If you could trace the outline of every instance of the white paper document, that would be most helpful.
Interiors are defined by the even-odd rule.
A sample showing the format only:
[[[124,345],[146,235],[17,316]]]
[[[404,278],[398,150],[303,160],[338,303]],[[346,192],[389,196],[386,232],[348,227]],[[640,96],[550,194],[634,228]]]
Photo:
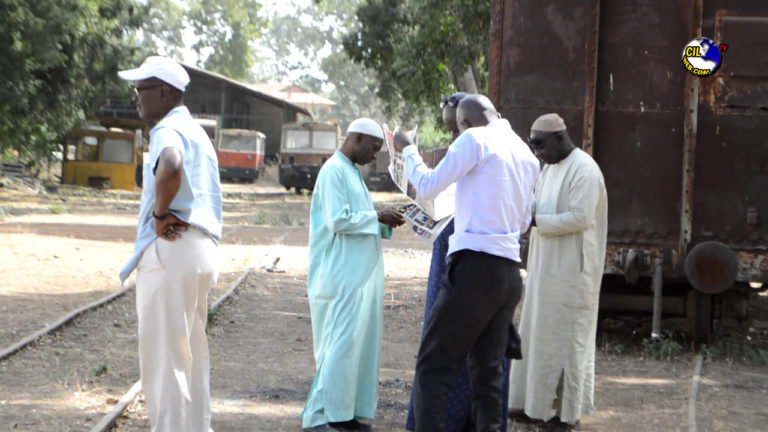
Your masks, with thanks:
[[[411,199],[411,203],[399,209],[409,227],[414,234],[426,241],[433,241],[452,218],[455,210],[455,185],[454,183],[434,199],[428,200],[420,198],[408,181],[405,170],[405,164],[403,154],[394,149],[394,134],[398,129],[391,131],[385,126],[385,134],[390,157],[389,172],[398,189]],[[417,127],[407,132],[412,142],[416,143],[417,137],[416,133]]]

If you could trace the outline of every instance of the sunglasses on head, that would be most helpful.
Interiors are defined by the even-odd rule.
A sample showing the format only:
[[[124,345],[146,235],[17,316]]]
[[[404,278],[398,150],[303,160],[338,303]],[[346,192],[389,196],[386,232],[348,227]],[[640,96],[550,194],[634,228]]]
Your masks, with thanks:
[[[453,108],[456,108],[460,100],[455,96],[451,96],[447,98],[441,98],[440,108],[444,108],[445,106],[449,106]]]

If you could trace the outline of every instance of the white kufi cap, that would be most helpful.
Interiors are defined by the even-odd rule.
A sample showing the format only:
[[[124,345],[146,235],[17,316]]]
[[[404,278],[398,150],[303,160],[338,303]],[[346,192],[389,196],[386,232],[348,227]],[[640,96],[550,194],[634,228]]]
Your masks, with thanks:
[[[369,118],[359,118],[351,122],[347,130],[347,136],[351,133],[359,133],[375,137],[383,140],[385,139],[383,129],[378,123],[373,120]]]
[[[137,68],[118,72],[119,77],[125,80],[132,81],[142,80],[154,77],[165,82],[179,90],[184,91],[190,80],[189,76],[185,69],[177,62],[167,57],[161,56],[150,56]]]
[[[531,131],[554,132],[563,131],[567,129],[563,119],[559,115],[555,113],[549,113],[540,116],[536,119],[531,127]]]

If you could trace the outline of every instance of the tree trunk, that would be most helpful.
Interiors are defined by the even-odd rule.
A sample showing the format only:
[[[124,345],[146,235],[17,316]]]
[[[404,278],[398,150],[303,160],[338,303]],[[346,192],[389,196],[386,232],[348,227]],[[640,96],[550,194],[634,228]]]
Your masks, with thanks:
[[[458,77],[458,86],[459,91],[462,91],[467,93],[474,94],[478,93],[478,88],[474,73],[471,65],[467,65],[467,66],[463,74]]]

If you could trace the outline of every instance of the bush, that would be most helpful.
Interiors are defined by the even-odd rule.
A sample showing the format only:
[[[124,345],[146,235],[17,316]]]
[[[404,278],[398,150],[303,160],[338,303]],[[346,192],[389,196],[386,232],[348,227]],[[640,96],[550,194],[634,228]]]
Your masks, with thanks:
[[[645,338],[643,341],[643,347],[645,352],[650,356],[658,360],[668,360],[683,353],[683,348],[681,344],[675,342],[670,334],[666,334],[657,339],[651,339]]]

